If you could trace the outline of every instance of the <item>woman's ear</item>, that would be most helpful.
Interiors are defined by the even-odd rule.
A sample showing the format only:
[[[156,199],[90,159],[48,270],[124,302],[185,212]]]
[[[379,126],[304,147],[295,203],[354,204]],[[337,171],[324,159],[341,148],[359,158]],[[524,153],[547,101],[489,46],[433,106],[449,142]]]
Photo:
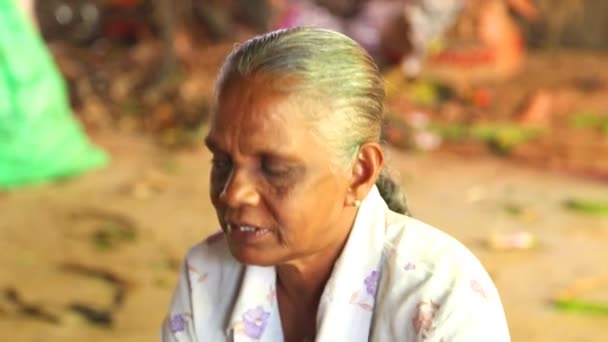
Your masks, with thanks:
[[[384,161],[384,154],[380,145],[376,143],[368,143],[361,146],[353,164],[352,169],[351,180],[349,185],[348,200],[351,205],[358,203],[363,200],[374,185],[381,171]]]

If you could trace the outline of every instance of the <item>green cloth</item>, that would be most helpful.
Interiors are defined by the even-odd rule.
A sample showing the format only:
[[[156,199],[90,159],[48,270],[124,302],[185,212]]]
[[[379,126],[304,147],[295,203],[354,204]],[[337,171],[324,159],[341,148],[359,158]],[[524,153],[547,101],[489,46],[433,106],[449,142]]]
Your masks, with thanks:
[[[106,165],[108,161],[107,155],[92,145],[73,116],[69,104],[65,83],[43,41],[30,21],[17,6],[15,0],[0,0],[0,189],[7,189],[28,184],[47,181],[55,178],[73,176],[88,170]]]

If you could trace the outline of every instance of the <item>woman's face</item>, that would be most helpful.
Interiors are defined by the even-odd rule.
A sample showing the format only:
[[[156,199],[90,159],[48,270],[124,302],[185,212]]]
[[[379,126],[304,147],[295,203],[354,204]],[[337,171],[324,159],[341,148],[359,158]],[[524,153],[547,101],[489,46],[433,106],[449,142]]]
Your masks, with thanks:
[[[305,111],[321,111],[325,109],[317,102],[286,95],[277,90],[280,81],[269,77],[256,76],[250,78],[233,81],[223,89],[218,100],[218,107],[206,142],[213,155],[212,170],[210,178],[210,196],[222,228],[226,234],[232,254],[240,261],[247,264],[268,265],[284,264],[320,255],[334,253],[342,247],[354,218],[354,210],[344,205],[349,182],[348,172],[341,174],[332,168],[332,159],[328,149],[312,133],[309,125],[304,119]]]

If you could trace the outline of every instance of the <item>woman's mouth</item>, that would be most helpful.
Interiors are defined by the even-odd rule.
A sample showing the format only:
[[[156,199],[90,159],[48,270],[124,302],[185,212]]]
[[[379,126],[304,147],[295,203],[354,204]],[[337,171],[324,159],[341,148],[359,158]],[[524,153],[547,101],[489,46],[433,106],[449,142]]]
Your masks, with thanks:
[[[235,241],[241,243],[250,244],[257,243],[270,233],[270,230],[268,229],[245,224],[227,224],[226,229],[229,236]]]

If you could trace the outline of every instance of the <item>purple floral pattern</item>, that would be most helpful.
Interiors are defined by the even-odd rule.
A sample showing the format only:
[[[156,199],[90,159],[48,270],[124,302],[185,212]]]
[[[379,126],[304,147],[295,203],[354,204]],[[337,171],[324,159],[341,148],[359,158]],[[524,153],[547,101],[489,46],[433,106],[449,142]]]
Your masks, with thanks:
[[[470,283],[470,284],[472,291],[476,293],[480,296],[485,299],[489,298],[488,297],[483,287],[479,281],[475,280],[471,280]]]
[[[407,271],[411,271],[416,269],[416,265],[414,263],[410,262],[409,262],[404,266],[404,270]]]
[[[363,309],[367,311],[372,311],[374,304],[374,299],[377,289],[379,278],[379,271],[374,270],[364,279],[363,283],[365,290],[360,289],[353,292],[349,302],[354,305],[358,306]]]
[[[262,335],[267,325],[270,313],[265,311],[262,306],[257,307],[248,311],[242,316],[244,327],[244,331],[245,335],[252,339],[259,339]]]
[[[373,271],[365,278],[364,283],[366,287],[367,293],[372,296],[375,296],[376,291],[379,278],[379,274],[377,271]]]
[[[175,314],[177,315],[173,315],[170,319],[170,329],[172,333],[176,333],[184,331],[186,328],[186,320],[183,314]]]

